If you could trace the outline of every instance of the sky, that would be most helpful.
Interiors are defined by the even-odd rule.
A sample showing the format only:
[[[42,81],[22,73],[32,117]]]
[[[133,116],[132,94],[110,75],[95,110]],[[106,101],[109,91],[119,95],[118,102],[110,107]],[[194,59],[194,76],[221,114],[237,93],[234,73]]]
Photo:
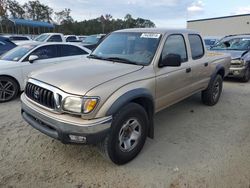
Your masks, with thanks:
[[[184,0],[118,0],[40,0],[40,2],[49,6],[55,10],[53,11],[59,11],[65,8],[70,8],[72,12],[71,15],[73,19],[79,21],[96,18],[101,15],[110,14],[115,18],[119,18],[123,19],[127,13],[131,14],[135,18],[140,17],[145,19],[149,19],[155,23],[157,27],[180,28],[186,28],[186,21],[189,20],[218,17],[234,15],[239,14],[245,14],[250,13],[250,0]],[[26,0],[17,0],[22,4],[28,1]]]

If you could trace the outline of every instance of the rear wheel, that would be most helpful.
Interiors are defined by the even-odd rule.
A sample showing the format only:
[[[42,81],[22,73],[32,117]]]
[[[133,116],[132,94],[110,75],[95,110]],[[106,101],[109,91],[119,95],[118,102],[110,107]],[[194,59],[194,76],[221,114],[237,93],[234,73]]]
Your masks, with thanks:
[[[223,80],[221,75],[217,75],[214,79],[210,81],[208,88],[206,90],[202,91],[202,100],[204,104],[211,106],[216,105],[219,100],[222,90],[223,84]]]
[[[0,102],[6,102],[14,99],[17,95],[19,91],[19,87],[15,80],[11,78],[5,76],[1,76],[0,79]]]
[[[99,148],[102,154],[116,164],[124,164],[130,161],[136,157],[139,153],[143,147],[146,139],[148,128],[148,120],[147,115],[143,107],[135,103],[130,103],[118,111],[119,112],[115,114],[113,120],[110,132],[106,138],[99,144]]]
[[[241,82],[248,82],[250,79],[250,66],[249,66],[246,71],[245,75],[243,76],[241,80],[243,81]]]

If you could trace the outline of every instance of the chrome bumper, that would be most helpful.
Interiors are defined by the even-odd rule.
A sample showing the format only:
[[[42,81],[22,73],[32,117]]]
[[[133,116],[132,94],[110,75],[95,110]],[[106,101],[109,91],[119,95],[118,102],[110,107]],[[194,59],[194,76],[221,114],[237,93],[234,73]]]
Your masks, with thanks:
[[[228,77],[243,77],[245,74],[246,70],[247,70],[245,66],[241,67],[236,67],[238,68],[234,67],[230,67],[230,68],[229,72]]]
[[[44,109],[40,108],[28,100],[24,93],[21,96],[21,105],[22,109],[21,112],[23,117],[29,124],[43,133],[49,136],[62,141],[64,143],[84,143],[89,144],[96,143],[105,137],[108,131],[111,126],[112,120],[112,116],[90,120],[85,120],[79,117],[72,116],[67,114],[58,114],[51,112],[47,111]],[[78,137],[83,139],[77,140],[72,140],[72,138]]]

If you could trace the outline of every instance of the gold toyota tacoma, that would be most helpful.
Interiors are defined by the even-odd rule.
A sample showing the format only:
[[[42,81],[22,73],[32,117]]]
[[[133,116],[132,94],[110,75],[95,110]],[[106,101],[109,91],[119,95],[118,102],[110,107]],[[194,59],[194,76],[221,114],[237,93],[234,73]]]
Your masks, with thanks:
[[[129,29],[116,31],[108,35],[86,59],[62,64],[38,71],[31,74],[27,81],[25,90],[21,97],[22,105],[21,115],[29,124],[43,133],[64,143],[93,144],[98,145],[99,149],[108,159],[117,164],[124,164],[136,157],[143,147],[147,137],[154,138],[154,114],[165,108],[201,91],[201,98],[204,104],[212,106],[218,102],[222,91],[223,79],[228,73],[231,59],[229,55],[215,52],[207,54],[202,38],[197,32],[186,30],[154,29]]]

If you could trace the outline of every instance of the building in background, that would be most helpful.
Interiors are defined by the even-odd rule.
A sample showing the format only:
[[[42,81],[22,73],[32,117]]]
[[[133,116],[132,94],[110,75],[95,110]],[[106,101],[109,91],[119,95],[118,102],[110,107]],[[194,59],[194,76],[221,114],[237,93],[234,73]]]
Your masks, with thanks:
[[[205,19],[193,20],[187,21],[187,28],[190,29],[198,31],[203,35],[206,36],[221,36],[239,34],[250,34],[250,14],[241,14],[243,15],[238,15],[222,17],[213,18]]]
[[[54,28],[54,25],[50,23],[45,22],[28,20],[24,19],[7,18],[5,19],[0,20],[0,33],[22,34],[27,34],[34,35],[46,32],[52,32]]]

